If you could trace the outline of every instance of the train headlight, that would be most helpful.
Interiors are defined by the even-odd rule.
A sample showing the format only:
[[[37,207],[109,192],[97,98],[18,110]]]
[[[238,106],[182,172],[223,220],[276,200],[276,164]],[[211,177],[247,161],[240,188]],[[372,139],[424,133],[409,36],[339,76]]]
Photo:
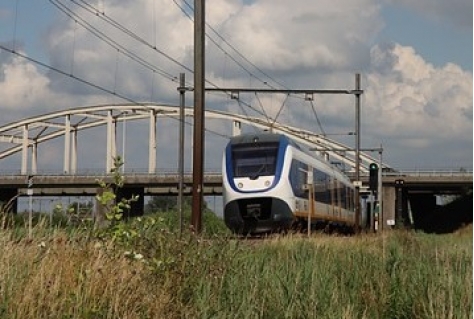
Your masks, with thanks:
[[[270,185],[270,181],[266,180],[268,181],[265,181],[264,185],[267,187],[271,186]]]
[[[238,188],[242,188],[243,186],[243,184],[242,183],[238,183],[237,187],[238,185]]]

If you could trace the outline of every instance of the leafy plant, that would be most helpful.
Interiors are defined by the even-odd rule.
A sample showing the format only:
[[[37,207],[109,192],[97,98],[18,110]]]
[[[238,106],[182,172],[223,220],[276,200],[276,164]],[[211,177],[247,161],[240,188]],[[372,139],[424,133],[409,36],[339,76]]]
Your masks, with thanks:
[[[102,193],[96,195],[96,198],[101,205],[105,208],[105,215],[106,219],[112,223],[122,220],[124,209],[131,209],[131,203],[137,201],[139,197],[138,195],[133,196],[129,199],[123,198],[117,203],[117,193],[118,189],[123,187],[125,181],[125,177],[120,173],[120,169],[124,163],[120,156],[114,157],[114,166],[111,170],[112,176],[112,183],[107,183],[103,180],[99,180],[97,181],[102,190]]]
[[[112,176],[112,182],[108,183],[103,180],[98,180],[99,185],[103,191],[95,196],[98,201],[105,209],[105,217],[108,222],[108,226],[104,229],[99,230],[96,235],[100,238],[105,239],[111,239],[115,242],[119,241],[127,243],[136,236],[137,236],[138,232],[130,228],[127,224],[122,221],[123,215],[125,209],[130,209],[132,203],[138,200],[139,196],[135,195],[130,198],[123,198],[117,202],[117,191],[124,186],[125,178],[120,172],[120,168],[124,164],[120,156],[114,157],[114,166],[111,170]]]

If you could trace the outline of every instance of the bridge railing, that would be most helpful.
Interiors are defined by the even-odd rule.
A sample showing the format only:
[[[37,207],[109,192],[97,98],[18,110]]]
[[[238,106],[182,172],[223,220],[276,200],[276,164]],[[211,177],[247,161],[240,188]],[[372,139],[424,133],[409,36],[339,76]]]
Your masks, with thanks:
[[[95,177],[108,176],[112,173],[107,173],[102,169],[97,169],[93,168],[91,169],[81,169],[74,173],[63,173],[56,170],[43,170],[39,171],[34,174],[30,173],[26,174],[21,174],[21,170],[0,170],[0,177],[5,178],[12,177],[27,176],[31,175],[36,176],[65,176],[69,177],[73,176],[82,177]],[[147,169],[134,168],[132,169],[127,169],[121,172],[125,177],[130,176],[148,176],[152,175],[161,176],[175,176],[179,175],[178,169],[168,168],[158,169],[154,172],[150,173]],[[204,174],[210,176],[216,176],[221,174],[221,168],[206,168]],[[185,170],[183,174],[187,176],[192,175],[192,170]]]
[[[473,169],[416,169],[414,170],[409,170],[387,171],[383,171],[382,174],[384,176],[392,176],[396,177],[398,176],[403,177],[401,176],[424,177],[467,177],[473,175]]]
[[[389,171],[383,170],[381,175],[391,177],[403,176],[436,177],[454,177],[473,176],[473,169],[405,169],[403,170],[391,170]],[[20,170],[0,170],[0,176],[3,178],[25,176],[31,175],[40,176],[72,176],[85,177],[97,176],[97,177],[110,175],[110,173],[106,173],[103,169],[95,168],[88,169],[80,169],[75,173],[67,173],[59,172],[56,170],[43,170],[39,171],[35,174],[30,173],[26,174],[21,174]],[[147,176],[151,175],[162,176],[176,176],[180,173],[174,168],[158,168],[155,172],[149,173],[147,169],[135,168],[131,168],[121,172],[125,176]],[[210,176],[216,176],[221,175],[221,168],[206,168],[204,174]],[[192,175],[192,169],[186,169],[183,174],[187,176]],[[354,173],[352,172],[346,172],[351,178]],[[368,173],[361,173],[361,176],[368,176]]]

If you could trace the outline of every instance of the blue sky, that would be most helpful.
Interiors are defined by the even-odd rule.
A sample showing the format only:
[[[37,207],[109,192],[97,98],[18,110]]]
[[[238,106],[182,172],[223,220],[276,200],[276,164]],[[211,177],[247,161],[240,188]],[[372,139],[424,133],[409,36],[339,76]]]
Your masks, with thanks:
[[[456,63],[466,70],[472,70],[473,54],[473,34],[472,25],[468,27],[456,25],[449,21],[438,21],[427,14],[397,4],[384,4],[381,13],[385,25],[376,38],[374,42],[387,41],[392,41],[412,47],[429,62],[437,66],[441,66],[449,62]],[[9,0],[0,5],[0,41],[7,41],[12,40],[16,28],[16,40],[22,42],[33,57],[45,58],[41,42],[42,34],[46,33],[54,20],[61,16],[59,11],[47,1],[17,1]]]
[[[448,3],[441,0],[400,1],[379,0],[295,0],[290,3],[285,0],[208,0],[207,5],[207,22],[252,63],[274,79],[292,88],[353,88],[354,72],[361,72],[363,80],[363,147],[384,146],[386,163],[399,168],[447,168],[472,167],[472,72],[473,50],[472,0],[453,0]],[[12,43],[28,56],[65,71],[107,88],[115,87],[124,95],[139,101],[152,100],[177,103],[176,84],[155,75],[130,61],[89,34],[47,1],[8,0],[0,3],[0,44],[12,49]],[[73,107],[118,102],[117,98],[91,90],[0,49],[0,103],[0,126],[31,116]],[[89,1],[95,6],[100,4],[107,14],[184,65],[192,67],[192,24],[171,0],[102,1]],[[207,44],[207,77],[220,86],[259,86],[258,82],[235,64],[212,43]],[[330,97],[317,97],[316,107],[326,132],[347,132],[352,130],[352,119],[347,109],[353,102]],[[73,6],[71,1],[56,0],[67,5],[118,42],[172,74],[178,74],[182,69],[91,16]],[[313,114],[300,109],[297,101],[291,100],[279,119],[289,124],[315,130]],[[248,96],[248,103],[262,103],[270,115],[276,115],[284,97],[261,96],[258,101]],[[208,152],[208,166],[219,167],[220,153],[226,141],[220,140]],[[239,113],[235,103],[209,98],[209,107]],[[218,38],[214,39],[235,58],[264,78],[258,71],[244,61]],[[51,146],[52,152],[58,152],[58,164],[40,158],[40,167],[61,166],[61,151]],[[176,166],[176,158],[160,155],[163,165]],[[165,154],[175,153],[175,145],[163,145]],[[83,158],[84,167],[94,165],[98,160]],[[226,131],[225,124],[211,124],[213,129]],[[140,129],[129,126],[128,134],[141,134]],[[130,145],[130,161],[137,151]],[[173,124],[164,124],[164,130],[173,128]],[[0,162],[0,168],[14,164]],[[142,159],[137,157],[137,165],[142,165]],[[91,149],[104,147],[91,145]]]
[[[384,18],[386,26],[377,37],[377,41],[393,41],[413,47],[422,56],[429,62],[437,66],[442,66],[449,62],[459,64],[464,70],[472,70],[473,56],[473,38],[472,25],[468,27],[459,26],[449,22],[443,21],[438,21],[417,11],[410,10],[404,7],[398,7],[394,5],[387,5],[382,10],[382,14]]]

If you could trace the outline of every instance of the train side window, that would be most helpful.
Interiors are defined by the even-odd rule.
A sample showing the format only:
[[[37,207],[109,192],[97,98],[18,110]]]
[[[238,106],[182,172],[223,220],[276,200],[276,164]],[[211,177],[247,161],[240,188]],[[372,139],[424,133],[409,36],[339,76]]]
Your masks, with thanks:
[[[340,196],[341,204],[340,206],[345,209],[347,208],[347,204],[346,191],[347,189],[345,185],[341,183],[340,184]]]
[[[315,200],[324,203],[329,204],[331,201],[330,193],[328,193],[329,189],[329,175],[317,169],[313,169],[314,191]]]
[[[289,177],[291,186],[296,197],[303,197],[308,198],[307,191],[303,186],[307,183],[307,165],[297,160],[293,160],[291,166],[290,171],[290,175]]]

